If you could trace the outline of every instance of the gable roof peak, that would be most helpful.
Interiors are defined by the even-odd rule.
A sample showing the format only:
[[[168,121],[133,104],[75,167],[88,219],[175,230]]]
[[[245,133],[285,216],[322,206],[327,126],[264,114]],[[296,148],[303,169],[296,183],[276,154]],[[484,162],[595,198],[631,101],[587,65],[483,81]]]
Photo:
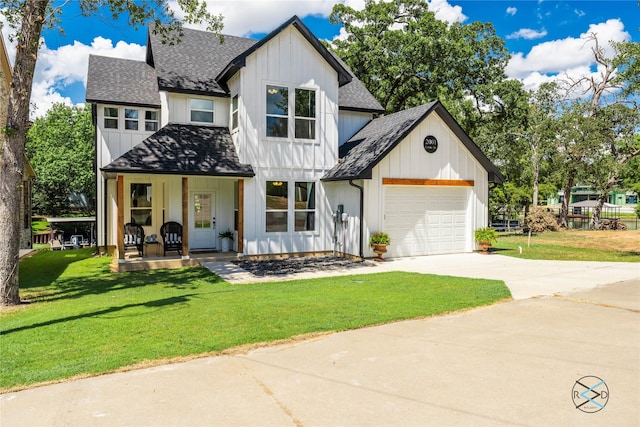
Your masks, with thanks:
[[[300,33],[338,74],[338,78],[339,86],[342,86],[352,81],[352,75],[328,50],[318,39],[302,21],[297,15],[294,15],[274,30],[252,46],[243,52],[231,61],[216,78],[219,82],[225,82],[241,68],[245,66],[247,57],[265,45],[287,28],[291,26],[295,27]]]

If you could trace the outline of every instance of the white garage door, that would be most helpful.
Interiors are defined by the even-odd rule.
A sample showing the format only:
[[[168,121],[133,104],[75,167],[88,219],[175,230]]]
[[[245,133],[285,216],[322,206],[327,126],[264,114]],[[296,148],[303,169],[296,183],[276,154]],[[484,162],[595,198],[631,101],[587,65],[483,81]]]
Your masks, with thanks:
[[[384,227],[391,239],[391,244],[388,248],[389,256],[397,257],[453,253],[466,251],[467,233],[467,216],[468,194],[469,189],[462,187],[393,186],[385,186],[385,206]]]

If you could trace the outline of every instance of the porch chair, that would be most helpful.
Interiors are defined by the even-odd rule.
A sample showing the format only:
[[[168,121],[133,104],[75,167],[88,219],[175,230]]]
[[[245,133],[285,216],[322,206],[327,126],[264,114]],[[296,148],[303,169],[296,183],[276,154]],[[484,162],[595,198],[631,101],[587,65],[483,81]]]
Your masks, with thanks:
[[[182,225],[174,221],[170,221],[163,224],[160,229],[160,233],[163,240],[163,246],[164,250],[163,252],[166,257],[166,251],[177,251],[179,255],[182,255]]]
[[[143,256],[143,252],[145,235],[143,227],[138,224],[128,223],[124,225],[124,250],[131,247],[135,247],[138,251],[139,256],[142,257]]]

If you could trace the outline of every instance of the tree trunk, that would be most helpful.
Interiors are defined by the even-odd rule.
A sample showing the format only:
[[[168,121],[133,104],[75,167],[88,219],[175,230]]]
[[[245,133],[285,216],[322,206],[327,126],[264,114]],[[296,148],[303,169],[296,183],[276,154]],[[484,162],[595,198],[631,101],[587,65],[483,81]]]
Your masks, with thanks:
[[[604,203],[608,200],[609,193],[616,181],[616,176],[611,176],[608,180],[606,186],[602,191],[598,199],[598,202],[593,211],[593,214],[590,221],[590,229],[592,230],[596,229],[599,222],[600,222],[602,210]]]
[[[536,208],[538,207],[539,183],[539,174],[540,166],[538,161],[537,160],[533,162],[535,163],[534,164],[533,189],[532,202],[533,207]]]
[[[2,148],[2,156],[0,160],[0,237],[0,305],[15,305],[20,303],[18,279],[20,228],[20,219],[19,215],[22,192],[26,135],[28,129],[29,107],[34,72],[39,45],[39,41],[49,0],[26,0],[24,4],[24,14],[19,36],[9,95],[9,103],[7,113],[6,138]]]
[[[572,189],[577,171],[573,170],[570,170],[568,176],[566,185],[564,189],[564,197],[559,214],[559,226],[563,228],[568,228],[568,221],[569,207],[571,195],[571,189]]]

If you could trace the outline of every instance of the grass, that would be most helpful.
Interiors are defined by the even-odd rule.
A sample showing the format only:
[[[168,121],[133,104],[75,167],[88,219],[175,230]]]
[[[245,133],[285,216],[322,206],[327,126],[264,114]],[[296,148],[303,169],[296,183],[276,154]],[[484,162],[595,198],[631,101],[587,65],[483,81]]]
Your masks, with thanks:
[[[20,272],[22,298],[31,298],[31,303],[1,313],[2,363],[0,367],[0,388],[6,390],[77,376],[111,372],[131,365],[201,354],[212,354],[243,345],[286,339],[304,334],[345,330],[404,319],[427,316],[489,304],[510,297],[509,291],[502,281],[448,277],[399,272],[326,278],[264,284],[230,285],[204,268],[191,268],[114,274],[109,272],[109,258],[91,258],[92,249],[68,251],[44,251],[22,261]]]
[[[623,262],[640,262],[640,230],[615,231],[566,230],[558,232],[548,232],[532,235],[531,246],[527,247],[528,235],[518,234],[503,234],[499,236],[498,241],[494,246],[493,250],[500,254],[527,259]],[[522,254],[518,251],[521,246]]]

